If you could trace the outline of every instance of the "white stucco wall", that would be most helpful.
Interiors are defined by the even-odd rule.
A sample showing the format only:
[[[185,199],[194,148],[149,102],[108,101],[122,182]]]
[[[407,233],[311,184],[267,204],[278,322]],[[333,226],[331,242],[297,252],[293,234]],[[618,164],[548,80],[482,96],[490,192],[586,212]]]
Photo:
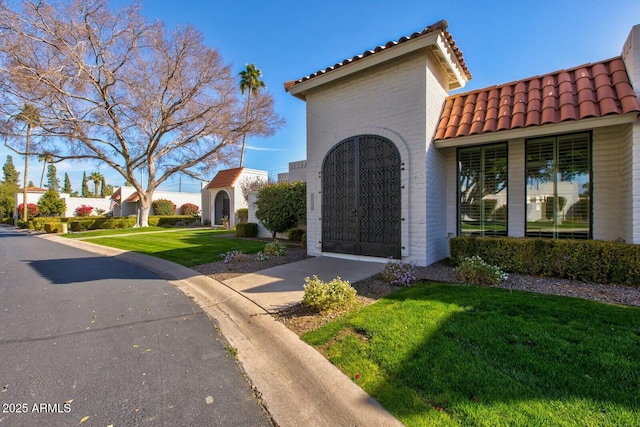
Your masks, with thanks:
[[[624,153],[624,161],[628,163],[629,167],[629,171],[626,178],[631,184],[629,194],[629,203],[626,208],[628,212],[628,224],[625,233],[625,240],[629,243],[640,244],[640,122],[636,121],[632,128],[630,138],[631,144]],[[633,87],[636,95],[640,100],[640,25],[636,25],[632,29],[622,49],[622,55]]]
[[[438,68],[428,68],[430,54],[423,50],[395,60],[392,64],[383,64],[311,90],[306,94],[307,114],[307,221],[308,251],[310,255],[321,255],[321,182],[319,177],[325,155],[333,146],[350,137],[369,134],[381,136],[388,139],[396,145],[404,166],[401,177],[401,217],[405,219],[401,224],[402,259],[406,261],[414,261],[419,265],[425,265],[447,256],[446,211],[446,194],[444,188],[444,157],[431,146],[431,138],[435,130],[446,93],[439,83],[440,79]],[[432,197],[435,202],[427,207],[427,197]],[[428,240],[428,225],[439,229],[432,230]]]
[[[202,201],[208,203],[207,211],[209,220],[211,225],[216,225],[217,215],[215,203],[216,203],[216,196],[221,192],[226,192],[229,198],[230,207],[229,222],[230,227],[235,227],[237,220],[237,210],[243,208],[248,208],[249,204],[244,198],[242,191],[242,184],[249,181],[258,180],[268,183],[268,172],[245,168],[240,175],[235,181],[232,187],[208,189],[202,191],[208,193],[207,197],[203,197]]]

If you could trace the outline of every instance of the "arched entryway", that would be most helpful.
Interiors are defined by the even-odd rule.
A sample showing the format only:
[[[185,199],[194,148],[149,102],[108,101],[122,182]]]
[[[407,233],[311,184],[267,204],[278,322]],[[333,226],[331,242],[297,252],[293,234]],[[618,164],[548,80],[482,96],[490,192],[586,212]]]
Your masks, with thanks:
[[[216,194],[214,204],[214,225],[223,225],[223,220],[230,220],[230,201],[228,193],[223,189]]]
[[[350,138],[339,143],[331,149],[323,161],[322,172],[322,251],[399,259],[401,255],[401,187],[400,178],[401,164],[399,152],[391,141],[383,137],[371,135],[363,135]]]

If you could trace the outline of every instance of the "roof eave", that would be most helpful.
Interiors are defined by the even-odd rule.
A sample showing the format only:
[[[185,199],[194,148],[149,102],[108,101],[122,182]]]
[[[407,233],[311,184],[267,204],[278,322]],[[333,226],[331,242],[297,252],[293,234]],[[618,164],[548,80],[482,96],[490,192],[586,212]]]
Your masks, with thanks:
[[[285,89],[294,96],[302,100],[306,100],[306,95],[310,90],[361,71],[408,54],[424,49],[429,49],[433,52],[446,73],[450,90],[463,87],[469,80],[448,41],[443,30],[421,36],[386,49],[369,56],[364,57],[309,79],[299,82],[285,82]]]
[[[603,127],[636,122],[639,118],[639,112],[632,112],[625,114],[617,114],[578,120],[574,120],[551,124],[532,126],[508,130],[499,131],[454,138],[435,140],[434,144],[437,148],[458,147],[496,142],[522,138],[528,138],[551,134],[580,131]]]

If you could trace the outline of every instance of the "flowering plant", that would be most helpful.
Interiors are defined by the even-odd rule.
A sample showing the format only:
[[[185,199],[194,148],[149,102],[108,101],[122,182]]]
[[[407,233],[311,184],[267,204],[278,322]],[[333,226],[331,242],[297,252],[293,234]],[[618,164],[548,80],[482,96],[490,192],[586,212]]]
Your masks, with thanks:
[[[409,286],[416,280],[415,271],[415,262],[403,263],[399,261],[389,261],[386,265],[381,274],[383,280],[388,283],[401,286]]]
[[[356,290],[351,286],[349,282],[338,277],[328,282],[324,282],[315,275],[311,278],[307,277],[305,279],[303,305],[307,306],[318,312],[330,312],[331,310],[351,307],[356,303]]]
[[[494,285],[508,278],[508,274],[502,271],[498,266],[490,265],[483,261],[481,257],[475,254],[475,256],[465,258],[455,270],[461,280],[467,283]]]
[[[285,256],[287,252],[287,246],[284,244],[276,240],[266,244],[264,250],[264,255],[281,256]]]
[[[229,251],[226,253],[221,255],[224,259],[224,263],[227,264],[234,262],[239,262],[247,260],[247,256],[241,252],[237,250],[233,250],[235,251]]]

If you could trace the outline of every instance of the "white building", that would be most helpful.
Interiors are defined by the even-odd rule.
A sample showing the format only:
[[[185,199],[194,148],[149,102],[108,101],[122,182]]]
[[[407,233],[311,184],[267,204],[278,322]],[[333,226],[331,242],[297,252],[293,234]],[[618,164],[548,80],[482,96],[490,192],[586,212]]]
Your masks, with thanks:
[[[480,235],[496,235],[496,225],[490,221],[481,202],[506,196],[501,234],[517,237],[532,236],[555,238],[620,239],[640,245],[640,103],[640,26],[634,27],[619,57],[505,84],[449,96],[450,90],[463,88],[472,76],[443,20],[416,33],[368,51],[310,75],[284,84],[288,92],[307,103],[307,230],[309,254],[380,259],[392,257],[426,266],[448,256],[448,237],[460,235],[470,212],[477,212],[474,221]],[[534,194],[529,182],[544,178],[553,184],[544,193],[545,199],[563,197],[557,190],[579,182],[577,200],[567,201],[566,211],[581,206],[570,228],[563,228],[561,211],[551,210],[550,224],[543,229],[527,218],[543,194]],[[469,185],[476,186],[477,197],[462,200],[461,194],[469,195]],[[470,199],[481,206],[468,206]]]

